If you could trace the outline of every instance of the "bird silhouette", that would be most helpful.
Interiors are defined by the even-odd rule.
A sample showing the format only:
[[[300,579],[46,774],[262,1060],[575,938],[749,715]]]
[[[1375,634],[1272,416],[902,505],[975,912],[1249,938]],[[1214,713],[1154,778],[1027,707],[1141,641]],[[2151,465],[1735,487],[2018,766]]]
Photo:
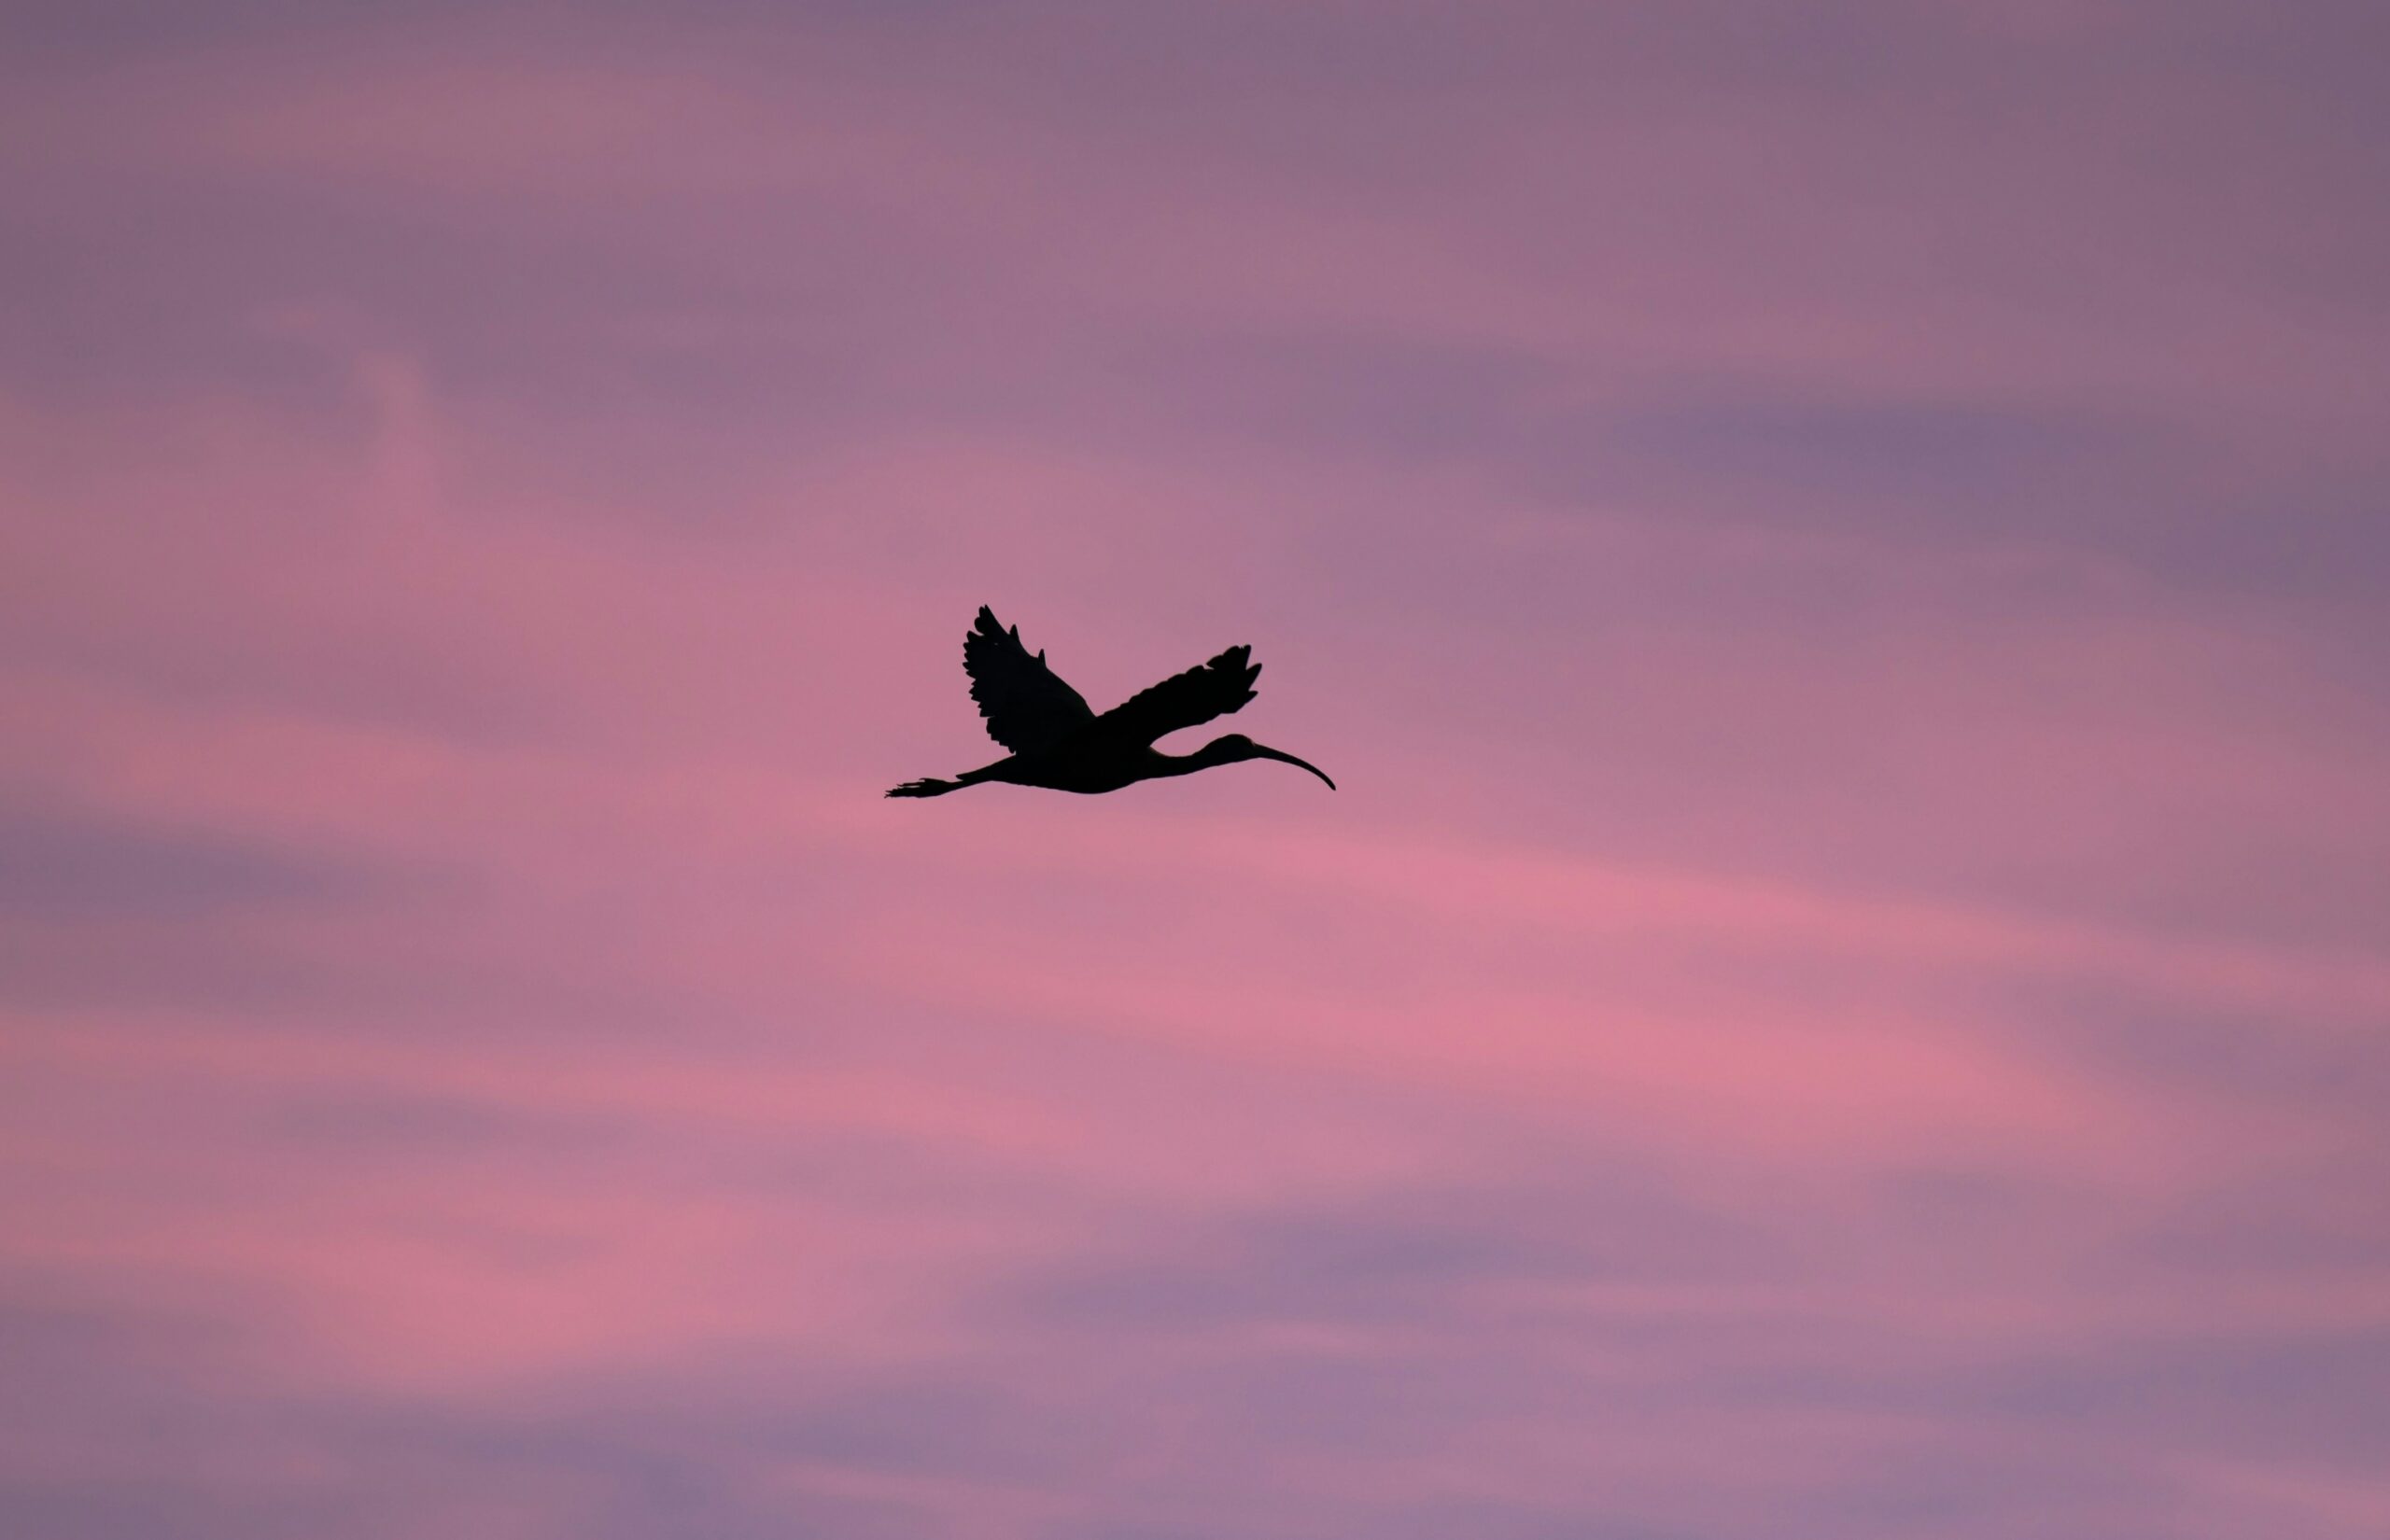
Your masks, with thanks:
[[[1259,665],[1248,664],[1249,646],[1233,646],[1199,666],[1167,679],[1100,716],[1036,654],[983,605],[964,640],[963,664],[991,737],[1012,752],[1003,760],[949,779],[919,778],[888,791],[890,797],[932,797],[980,783],[998,782],[1091,794],[1115,791],[1141,780],[1189,774],[1211,766],[1264,758],[1299,766],[1335,787],[1325,772],[1300,759],[1234,734],[1216,739],[1189,755],[1166,754],[1152,747],[1160,736],[1234,712],[1255,698]]]

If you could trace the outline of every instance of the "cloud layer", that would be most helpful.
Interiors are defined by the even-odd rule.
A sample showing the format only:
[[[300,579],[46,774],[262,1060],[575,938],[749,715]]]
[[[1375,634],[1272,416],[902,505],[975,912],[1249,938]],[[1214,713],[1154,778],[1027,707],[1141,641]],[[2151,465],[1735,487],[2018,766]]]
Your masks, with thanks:
[[[2390,1524],[2389,800],[2383,273],[2378,7],[2067,5],[749,7],[576,19],[536,7],[24,8],[0,81],[0,1529],[46,1536],[1406,1537],[2350,1536]],[[997,788],[914,805],[878,790],[988,760],[955,663],[986,601],[1100,707],[1240,640],[1270,669],[1238,727],[1321,763],[1343,791],[1259,764],[1085,801]]]

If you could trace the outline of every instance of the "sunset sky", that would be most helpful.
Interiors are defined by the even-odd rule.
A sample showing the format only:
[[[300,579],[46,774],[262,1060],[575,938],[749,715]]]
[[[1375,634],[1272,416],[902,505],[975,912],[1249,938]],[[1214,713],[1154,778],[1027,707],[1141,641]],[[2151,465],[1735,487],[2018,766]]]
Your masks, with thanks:
[[[2390,9],[2376,0],[1687,0],[1667,4],[421,3],[12,0],[0,49],[0,1534],[67,1540],[2366,1540],[2390,1533]],[[1235,728],[1319,763],[1342,790],[1265,763],[1086,798],[999,786],[892,803],[883,788],[991,761],[960,665],[962,634],[986,602],[1100,708],[1238,642],[1266,668]]]

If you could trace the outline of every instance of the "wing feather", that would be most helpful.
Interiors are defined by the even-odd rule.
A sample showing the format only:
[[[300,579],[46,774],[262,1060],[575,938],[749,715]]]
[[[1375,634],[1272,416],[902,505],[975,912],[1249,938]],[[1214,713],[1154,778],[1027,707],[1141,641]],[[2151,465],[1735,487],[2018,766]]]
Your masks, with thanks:
[[[975,628],[964,637],[964,666],[972,680],[971,692],[993,740],[1016,753],[1039,754],[1095,720],[1083,696],[1051,671],[1041,651],[1033,656],[1019,637],[1017,627],[1003,627],[987,606],[980,607]]]
[[[1103,716],[1102,721],[1139,742],[1149,743],[1169,733],[1201,724],[1221,715],[1235,712],[1257,696],[1255,686],[1261,665],[1248,664],[1250,647],[1242,645],[1228,649],[1202,665],[1183,672],[1142,692]]]

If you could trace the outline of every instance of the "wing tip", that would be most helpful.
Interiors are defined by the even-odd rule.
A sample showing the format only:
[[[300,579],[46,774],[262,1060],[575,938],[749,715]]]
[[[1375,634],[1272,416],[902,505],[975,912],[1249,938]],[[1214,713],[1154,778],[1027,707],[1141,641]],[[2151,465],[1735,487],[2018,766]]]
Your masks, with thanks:
[[[966,658],[973,648],[978,644],[1009,640],[1019,643],[1018,627],[1008,629],[995,617],[991,607],[984,604],[978,608],[973,627],[966,631],[964,640]]]

